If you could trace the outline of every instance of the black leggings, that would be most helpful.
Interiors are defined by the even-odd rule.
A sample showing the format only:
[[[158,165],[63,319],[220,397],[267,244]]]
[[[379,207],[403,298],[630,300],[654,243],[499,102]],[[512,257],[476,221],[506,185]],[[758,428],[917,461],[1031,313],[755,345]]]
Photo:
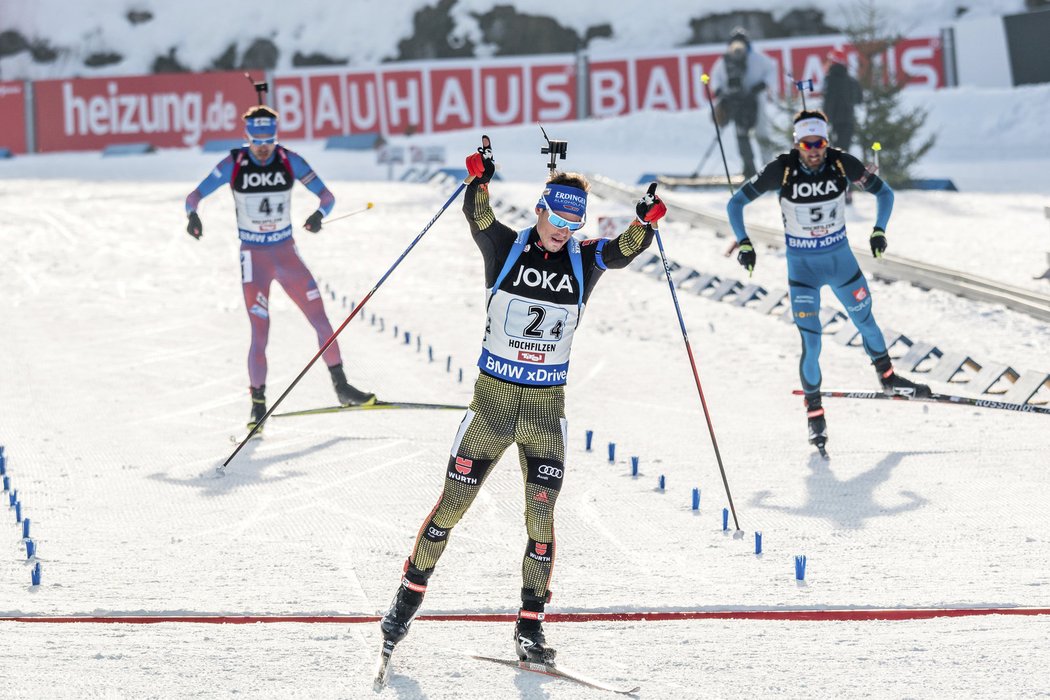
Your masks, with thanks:
[[[470,507],[493,466],[511,444],[517,443],[525,491],[525,522],[529,538],[522,564],[523,589],[531,589],[536,596],[547,596],[555,555],[553,512],[563,479],[566,424],[564,413],[564,387],[525,387],[480,374],[475,386],[473,399],[457,433],[451,452],[442,494],[420,529],[410,559],[413,566],[428,573],[433,569],[444,550],[451,531]]]

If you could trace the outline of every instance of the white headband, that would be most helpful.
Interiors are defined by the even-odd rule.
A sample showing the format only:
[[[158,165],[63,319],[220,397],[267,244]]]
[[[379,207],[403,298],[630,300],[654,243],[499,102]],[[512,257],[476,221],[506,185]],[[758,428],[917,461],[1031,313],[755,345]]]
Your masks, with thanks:
[[[804,136],[819,136],[828,139],[829,135],[827,122],[815,117],[801,120],[794,125],[794,138],[796,142],[800,142]]]

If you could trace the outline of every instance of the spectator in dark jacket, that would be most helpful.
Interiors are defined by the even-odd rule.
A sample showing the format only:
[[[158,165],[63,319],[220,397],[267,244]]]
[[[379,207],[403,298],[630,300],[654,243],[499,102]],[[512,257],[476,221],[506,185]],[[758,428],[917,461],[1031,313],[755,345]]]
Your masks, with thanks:
[[[825,65],[826,73],[823,89],[823,111],[828,117],[830,129],[830,141],[833,146],[843,151],[848,151],[853,141],[856,126],[855,107],[862,102],[863,96],[860,84],[847,70],[845,53],[837,49],[828,53]]]

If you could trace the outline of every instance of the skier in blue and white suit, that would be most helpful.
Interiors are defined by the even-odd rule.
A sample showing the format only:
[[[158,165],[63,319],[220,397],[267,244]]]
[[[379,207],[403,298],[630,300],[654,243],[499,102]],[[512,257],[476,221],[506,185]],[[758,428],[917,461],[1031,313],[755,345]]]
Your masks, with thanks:
[[[827,427],[820,396],[821,374],[819,359],[821,347],[820,288],[829,285],[862,336],[863,346],[874,365],[885,392],[929,396],[929,388],[900,377],[894,371],[881,330],[874,319],[869,286],[847,241],[845,222],[845,196],[851,181],[877,197],[876,221],[869,241],[873,256],[880,257],[888,245],[885,233],[895,199],[889,186],[851,154],[829,147],[828,119],[821,111],[800,111],[794,119],[794,149],[776,157],[734,195],[727,206],[729,219],[739,244],[738,262],[751,272],[757,258],[744,226],[743,207],[766,192],[778,190],[785,231],[789,284],[793,317],[802,339],[800,374],[807,410],[810,443],[823,447],[827,440]]]

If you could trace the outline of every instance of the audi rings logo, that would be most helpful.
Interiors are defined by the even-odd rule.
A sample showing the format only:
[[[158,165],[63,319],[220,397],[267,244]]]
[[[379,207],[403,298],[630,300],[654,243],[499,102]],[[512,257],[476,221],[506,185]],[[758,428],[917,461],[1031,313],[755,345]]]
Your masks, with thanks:
[[[443,538],[447,534],[447,530],[442,530],[437,528],[433,526],[429,526],[427,532],[430,537],[437,539]]]
[[[550,465],[544,464],[539,466],[538,471],[538,475],[550,477],[557,479],[561,479],[563,474],[562,469]]]

